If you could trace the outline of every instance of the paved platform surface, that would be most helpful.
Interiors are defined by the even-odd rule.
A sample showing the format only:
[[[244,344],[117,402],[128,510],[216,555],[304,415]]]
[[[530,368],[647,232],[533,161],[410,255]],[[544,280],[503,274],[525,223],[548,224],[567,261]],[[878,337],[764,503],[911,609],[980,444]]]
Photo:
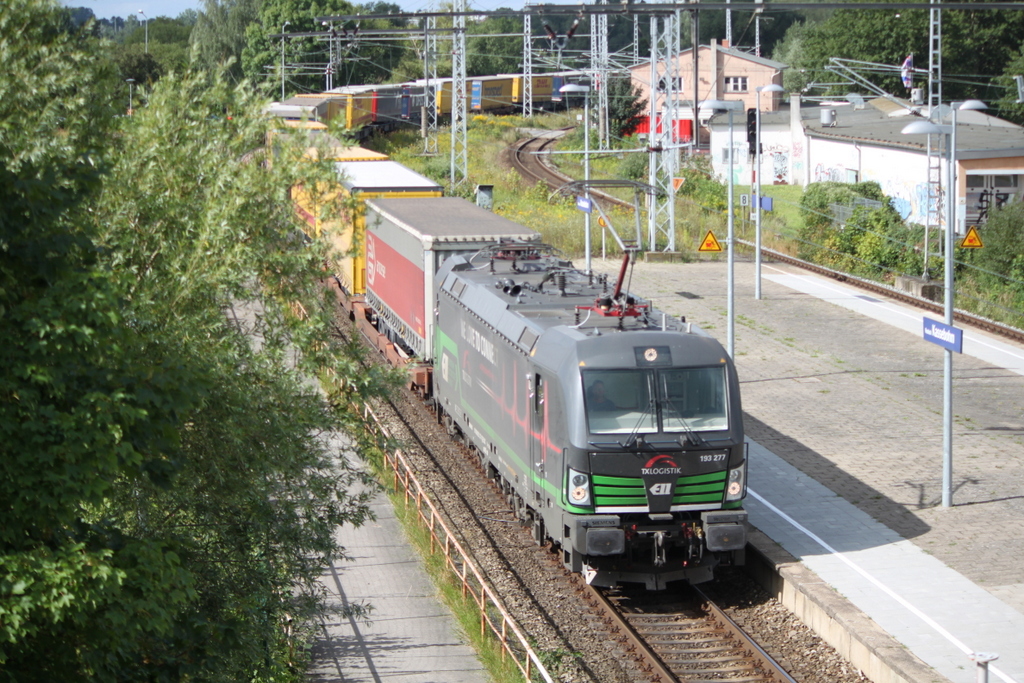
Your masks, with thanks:
[[[342,527],[338,533],[351,561],[337,561],[322,579],[335,607],[344,607],[355,604],[373,605],[368,623],[356,617],[335,616],[323,625],[321,637],[313,646],[314,665],[308,679],[317,682],[360,683],[484,683],[490,680],[471,647],[463,643],[451,614],[437,597],[434,587],[422,568],[419,558],[408,544],[387,497],[378,492],[371,506],[377,517],[360,528]]]
[[[972,652],[997,652],[989,680],[1024,682],[1024,466],[1024,348],[969,329],[965,333],[965,353],[954,357],[953,508],[941,508],[943,349],[922,339],[922,312],[783,265],[766,264],[763,270],[763,299],[754,300],[753,263],[736,263],[736,360],[743,393],[746,431],[752,442],[749,508],[752,522],[939,673],[954,682],[976,681],[976,667],[966,656]],[[702,326],[725,343],[727,326],[726,267],[722,261],[687,264],[637,264],[630,289],[653,299],[656,306]],[[617,263],[595,261],[595,270],[615,272]]]

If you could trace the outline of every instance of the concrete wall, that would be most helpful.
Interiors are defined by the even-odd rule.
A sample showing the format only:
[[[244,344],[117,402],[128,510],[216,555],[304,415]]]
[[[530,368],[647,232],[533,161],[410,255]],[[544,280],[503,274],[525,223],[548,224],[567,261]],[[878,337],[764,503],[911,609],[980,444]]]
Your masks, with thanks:
[[[770,126],[762,125],[761,136],[762,143],[761,176],[761,185],[786,184],[802,184],[794,174],[793,163],[793,151],[794,147],[788,127],[779,125]],[[746,134],[746,115],[742,112],[734,112],[733,117],[733,147],[735,151],[734,164],[734,183],[752,186],[755,161],[750,158]],[[712,164],[716,177],[726,183],[728,176],[728,158],[726,153],[729,143],[727,116],[719,114],[712,129],[710,153]]]

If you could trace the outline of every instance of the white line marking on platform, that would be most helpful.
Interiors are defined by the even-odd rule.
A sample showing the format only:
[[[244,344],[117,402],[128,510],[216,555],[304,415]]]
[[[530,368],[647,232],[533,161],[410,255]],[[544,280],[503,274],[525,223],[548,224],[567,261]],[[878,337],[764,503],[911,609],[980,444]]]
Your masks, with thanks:
[[[934,620],[855,563],[848,559],[845,554],[836,550],[832,546],[753,490],[748,487],[748,494],[755,498],[788,523],[811,539],[829,553],[838,559],[885,593],[943,637],[965,654],[969,655],[975,652]],[[1007,683],[1016,683],[1015,680],[990,664],[989,672],[997,676]]]

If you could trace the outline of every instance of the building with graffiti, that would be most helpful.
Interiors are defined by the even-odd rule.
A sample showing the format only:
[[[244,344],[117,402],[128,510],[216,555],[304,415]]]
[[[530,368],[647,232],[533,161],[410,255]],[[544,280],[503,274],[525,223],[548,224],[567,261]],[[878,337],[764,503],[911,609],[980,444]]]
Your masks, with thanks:
[[[928,136],[901,133],[908,123],[925,118],[927,108],[901,100],[852,98],[856,103],[832,103],[802,107],[799,96],[792,96],[789,110],[762,113],[762,138],[761,184],[807,184],[823,181],[847,182],[874,181],[882,187],[904,219],[914,223],[944,225],[947,169],[946,134],[933,141],[933,155],[928,154]],[[958,111],[956,132],[957,212],[957,232],[963,234],[966,226],[983,224],[990,210],[1007,203],[1021,200],[1024,190],[1024,128],[980,111]],[[732,153],[734,181],[743,184],[752,184],[754,165],[748,148],[746,117],[735,116],[731,142],[726,115],[719,115],[710,120],[712,165],[719,176],[726,179],[729,169],[729,157]],[[943,107],[941,123],[950,126],[948,108]]]

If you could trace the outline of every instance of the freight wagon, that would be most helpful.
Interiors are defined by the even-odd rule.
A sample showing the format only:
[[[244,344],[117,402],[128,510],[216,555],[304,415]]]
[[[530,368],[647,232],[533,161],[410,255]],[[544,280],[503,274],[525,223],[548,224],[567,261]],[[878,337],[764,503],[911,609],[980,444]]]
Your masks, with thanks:
[[[502,239],[514,239],[533,242],[539,240],[539,233],[481,208],[462,198],[444,197],[431,199],[397,198],[367,199],[366,204],[366,303],[374,313],[381,331],[407,354],[428,362],[433,358],[433,317],[434,303],[433,278],[443,262],[453,255],[471,254]]]
[[[319,217],[319,207],[313,203],[311,195],[299,187],[293,193],[296,209],[310,228],[311,234],[318,236],[327,234],[337,259],[331,269],[342,287],[343,297],[342,302],[347,310],[352,311],[353,301],[360,301],[366,290],[365,201],[371,198],[396,197],[441,198],[444,190],[440,185],[396,162],[388,160],[364,161],[377,153],[367,151],[368,155],[361,156],[354,152],[348,158],[336,161],[335,166],[342,194],[358,201],[350,203],[340,216]],[[333,200],[336,195],[330,194],[325,198]]]

